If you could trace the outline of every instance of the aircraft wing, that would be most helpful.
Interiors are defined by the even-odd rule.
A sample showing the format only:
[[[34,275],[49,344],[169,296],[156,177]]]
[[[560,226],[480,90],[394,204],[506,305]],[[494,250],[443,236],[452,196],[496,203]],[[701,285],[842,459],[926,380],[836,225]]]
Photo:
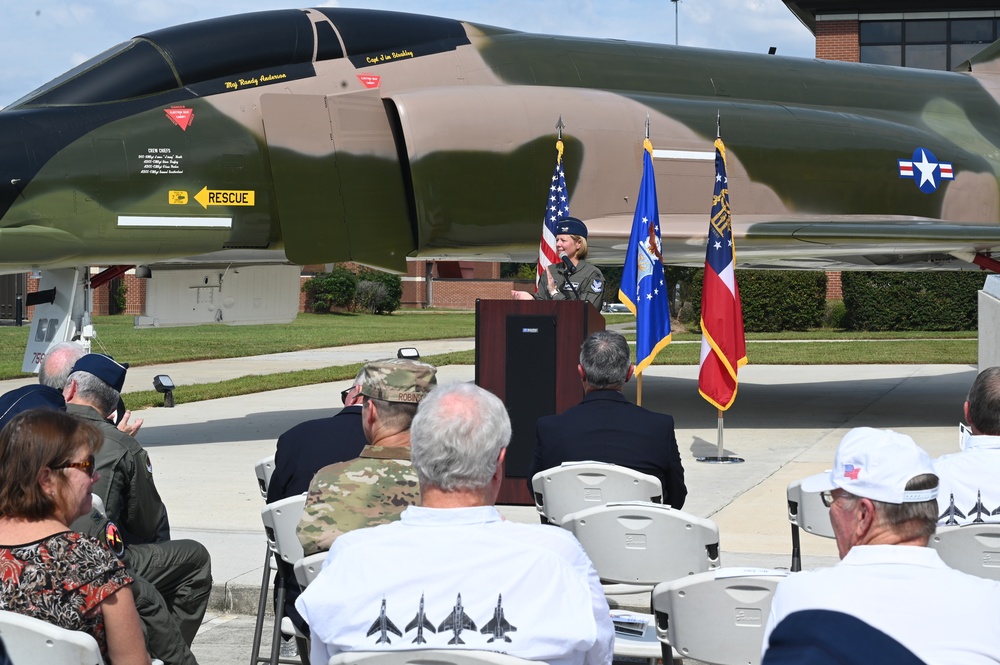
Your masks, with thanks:
[[[371,626],[365,635],[370,636],[380,631],[381,627],[381,619],[376,619]]]
[[[462,629],[469,630],[476,630],[475,624],[467,614],[463,610],[457,617],[455,612],[450,613],[438,629],[439,632],[443,632],[454,629],[457,620]]]
[[[946,222],[937,219],[883,216],[792,216],[740,215],[734,213],[732,219],[738,266],[748,268],[765,268],[845,270],[869,270],[976,269],[970,264],[976,254],[1000,251],[1000,226],[983,224]],[[704,262],[708,213],[701,215],[661,215],[661,234],[664,247],[663,254],[666,264],[699,266]],[[631,219],[605,218],[585,220],[590,230],[590,260],[596,263],[616,261],[627,245]]]
[[[408,632],[422,625],[422,627],[432,632],[436,632],[434,627],[426,616],[422,616],[418,615],[408,623],[405,630]],[[422,618],[422,623],[417,622]]]
[[[513,628],[506,619],[502,618],[498,619],[494,618],[487,623],[482,629],[481,632],[485,634],[496,632],[498,627],[504,632],[515,632],[517,628]]]

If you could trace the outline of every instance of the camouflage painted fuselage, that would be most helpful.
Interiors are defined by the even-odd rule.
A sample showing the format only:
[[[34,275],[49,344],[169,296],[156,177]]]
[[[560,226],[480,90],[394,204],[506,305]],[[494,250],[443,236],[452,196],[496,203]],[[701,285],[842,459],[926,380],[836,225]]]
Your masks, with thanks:
[[[622,263],[638,190],[646,119],[654,149],[665,261],[693,265],[702,263],[715,172],[711,153],[719,119],[727,149],[734,232],[742,266],[825,268],[963,268],[974,254],[1000,248],[1000,64],[992,45],[960,74],[614,41],[533,35],[432,17],[351,9],[310,9],[246,14],[154,31],[109,51],[0,112],[0,270],[162,262],[190,257],[213,261],[289,260],[301,264],[350,260],[402,271],[406,257],[533,261],[553,163],[556,121],[562,116],[571,212],[588,224],[593,263]]]

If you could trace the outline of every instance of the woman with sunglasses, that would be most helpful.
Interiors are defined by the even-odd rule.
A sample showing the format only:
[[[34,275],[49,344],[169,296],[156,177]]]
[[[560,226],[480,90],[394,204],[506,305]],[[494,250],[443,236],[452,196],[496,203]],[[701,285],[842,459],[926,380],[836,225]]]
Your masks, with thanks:
[[[15,416],[0,432],[0,608],[32,616],[67,629],[86,632],[95,637],[106,660],[114,665],[150,664],[130,585],[132,581],[121,562],[99,540],[71,531],[68,525],[91,510],[91,492],[94,482],[94,452],[103,444],[103,437],[93,425],[60,411],[33,409]]]

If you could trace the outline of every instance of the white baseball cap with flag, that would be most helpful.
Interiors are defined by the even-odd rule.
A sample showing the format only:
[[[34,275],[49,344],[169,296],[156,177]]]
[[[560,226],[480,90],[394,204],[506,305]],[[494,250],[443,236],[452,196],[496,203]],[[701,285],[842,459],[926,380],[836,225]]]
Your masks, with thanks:
[[[832,470],[803,479],[801,487],[804,492],[820,492],[840,488],[856,496],[893,504],[928,501],[937,498],[938,488],[915,491],[905,489],[907,483],[914,477],[925,474],[935,474],[931,457],[908,436],[894,431],[862,427],[850,430],[842,439],[837,450]]]

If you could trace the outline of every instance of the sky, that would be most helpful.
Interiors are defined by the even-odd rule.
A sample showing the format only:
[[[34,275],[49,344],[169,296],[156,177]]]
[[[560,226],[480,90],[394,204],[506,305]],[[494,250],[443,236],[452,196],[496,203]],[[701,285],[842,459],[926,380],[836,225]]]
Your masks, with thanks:
[[[129,38],[151,30],[204,19],[250,11],[317,6],[357,7],[430,14],[530,32],[673,44],[676,36],[680,45],[764,53],[773,45],[781,55],[812,58],[816,44],[812,35],[779,0],[682,0],[676,4],[670,0],[356,0],[323,0],[299,2],[280,0],[42,0],[4,0],[0,44],[0,107],[5,106],[76,65]]]

